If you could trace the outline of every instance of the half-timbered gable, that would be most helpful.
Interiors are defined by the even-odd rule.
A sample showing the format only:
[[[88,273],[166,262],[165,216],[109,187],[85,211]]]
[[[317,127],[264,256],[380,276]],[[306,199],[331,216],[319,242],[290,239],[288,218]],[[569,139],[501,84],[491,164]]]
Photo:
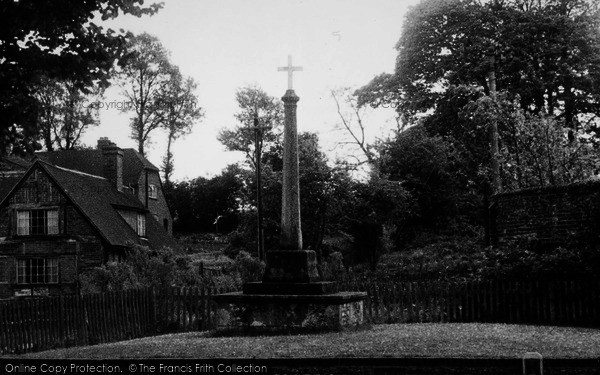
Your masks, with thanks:
[[[126,248],[134,244],[140,244],[155,248],[177,245],[137,197],[125,189],[117,189],[117,179],[98,176],[49,164],[37,159],[0,203],[0,299],[24,295],[40,295],[72,293],[78,289],[78,274],[109,261],[118,261],[124,257]]]

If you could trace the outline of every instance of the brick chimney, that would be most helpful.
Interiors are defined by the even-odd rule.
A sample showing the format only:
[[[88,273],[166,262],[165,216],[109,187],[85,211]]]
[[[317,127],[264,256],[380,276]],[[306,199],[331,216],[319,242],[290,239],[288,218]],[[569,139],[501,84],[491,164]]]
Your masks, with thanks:
[[[97,146],[98,149],[102,150],[103,168],[103,173],[104,177],[111,181],[118,191],[123,191],[123,151],[106,137],[98,139]]]
[[[100,137],[97,142],[97,148],[98,150],[102,150],[104,147],[112,145],[116,145],[110,141],[109,138],[105,137]]]

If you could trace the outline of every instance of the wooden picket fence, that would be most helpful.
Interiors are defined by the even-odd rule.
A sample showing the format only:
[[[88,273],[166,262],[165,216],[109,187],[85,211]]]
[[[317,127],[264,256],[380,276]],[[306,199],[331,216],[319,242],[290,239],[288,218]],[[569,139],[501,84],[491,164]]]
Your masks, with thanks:
[[[227,291],[217,289],[173,288],[168,290],[158,291],[144,289],[94,294],[53,297],[30,298],[0,301],[0,354],[29,352],[53,348],[111,342],[171,332],[180,332],[210,329],[215,309],[211,299],[213,294]]]
[[[52,348],[103,343],[173,332],[199,331],[212,329],[216,309],[211,295],[231,291],[221,289],[174,288],[161,291],[146,289],[76,296],[30,298],[0,301],[0,354],[29,352]],[[375,282],[364,281],[340,281],[339,290],[367,291],[368,297],[365,302],[365,318],[372,323],[447,322],[497,322],[501,323],[600,326],[600,280],[572,281],[498,281],[453,283],[434,281],[404,282],[395,281]]]
[[[365,291],[369,294],[365,304],[366,319],[373,323],[446,322],[492,322],[522,324],[572,325],[581,326],[600,326],[600,280],[554,280],[550,281],[493,281],[456,283],[433,281],[403,282],[385,282],[349,281],[341,283],[341,290],[350,290]]]

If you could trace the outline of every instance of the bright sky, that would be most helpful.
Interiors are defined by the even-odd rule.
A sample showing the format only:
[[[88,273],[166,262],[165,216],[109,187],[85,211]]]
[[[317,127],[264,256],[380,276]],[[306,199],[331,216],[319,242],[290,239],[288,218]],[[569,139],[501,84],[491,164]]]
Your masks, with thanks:
[[[401,1],[392,0],[166,0],[164,8],[152,17],[120,17],[109,24],[113,28],[123,28],[136,33],[147,32],[158,37],[170,52],[172,62],[178,66],[184,75],[193,77],[198,83],[198,101],[206,115],[190,135],[174,144],[175,169],[174,176],[176,180],[218,174],[226,165],[243,159],[240,154],[226,151],[216,138],[220,128],[236,126],[233,115],[237,110],[234,95],[238,88],[251,84],[257,84],[271,96],[282,97],[287,87],[287,73],[277,71],[278,67],[287,65],[287,56],[292,54],[294,65],[302,66],[304,71],[294,73],[294,89],[300,100],[298,104],[298,130],[318,132],[323,150],[332,158],[336,157],[333,150],[341,134],[333,129],[339,121],[334,103],[329,94],[331,89],[348,86],[356,88],[368,83],[373,77],[383,72],[393,72],[396,53],[394,46],[399,38],[404,15],[410,5],[417,4],[418,0]],[[113,108],[100,111],[101,126],[89,130],[82,141],[86,144],[94,146],[98,137],[107,136],[121,147],[136,147],[134,141],[129,138],[129,114],[123,114]],[[392,110],[381,109],[372,112],[367,119],[370,137],[382,136],[395,126]],[[166,135],[156,132],[153,137],[148,154],[149,160],[159,166],[165,151]],[[105,101],[123,101],[119,87],[107,90]]]

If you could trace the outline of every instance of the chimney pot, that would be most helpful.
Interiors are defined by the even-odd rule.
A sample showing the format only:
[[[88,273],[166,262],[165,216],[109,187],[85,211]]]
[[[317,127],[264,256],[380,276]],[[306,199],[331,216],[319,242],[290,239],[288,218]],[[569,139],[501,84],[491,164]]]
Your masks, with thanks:
[[[102,147],[103,169],[104,177],[108,179],[114,185],[118,191],[123,191],[123,151],[113,143],[112,144],[109,140],[109,144]]]

